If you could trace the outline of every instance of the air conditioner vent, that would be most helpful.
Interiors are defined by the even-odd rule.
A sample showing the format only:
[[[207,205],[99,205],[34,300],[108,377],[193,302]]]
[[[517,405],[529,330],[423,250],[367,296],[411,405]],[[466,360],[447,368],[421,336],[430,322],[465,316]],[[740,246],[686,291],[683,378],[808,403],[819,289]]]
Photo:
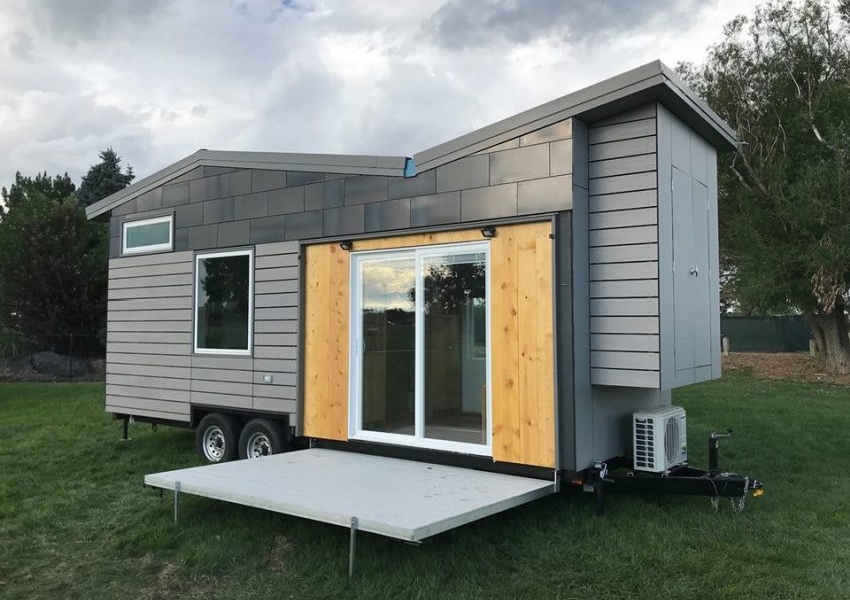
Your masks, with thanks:
[[[675,464],[680,451],[680,444],[679,419],[675,418],[666,418],[665,443],[666,461],[668,465]]]
[[[685,410],[680,407],[663,407],[633,414],[633,453],[634,469],[652,472],[664,472],[687,461],[686,420]]]

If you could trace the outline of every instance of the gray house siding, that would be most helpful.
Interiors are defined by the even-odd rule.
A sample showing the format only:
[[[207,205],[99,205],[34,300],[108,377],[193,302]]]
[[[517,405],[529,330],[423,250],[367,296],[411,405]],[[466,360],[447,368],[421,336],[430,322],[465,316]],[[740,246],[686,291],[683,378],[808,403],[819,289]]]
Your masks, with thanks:
[[[585,127],[585,176],[579,173],[583,157],[579,140],[580,123],[575,122],[574,153],[573,267],[572,271],[574,400],[572,404],[572,423],[562,420],[563,426],[573,436],[562,434],[562,467],[578,471],[591,467],[596,461],[629,454],[631,441],[631,416],[634,411],[670,403],[670,392],[658,389],[659,371],[657,232],[656,201],[655,106],[645,106]],[[633,317],[645,317],[647,312],[654,318],[649,324],[633,321]],[[640,169],[650,168],[650,176]],[[650,373],[651,378],[642,377],[644,372]]]
[[[612,457],[630,455],[632,451],[632,414],[636,412],[662,406],[669,406],[671,402],[671,390],[613,386],[593,386],[593,413],[592,422],[593,440],[592,455],[594,460],[606,460]],[[580,464],[579,469],[592,466],[593,460]]]
[[[660,387],[660,360],[658,211],[656,135],[656,104],[652,103],[593,124],[589,130],[588,168],[589,180],[589,257],[591,352],[591,380],[593,384],[653,388]]]
[[[716,150],[661,105],[653,103],[590,125],[589,134],[589,269],[591,414],[579,419],[578,408],[584,403],[576,374],[576,470],[591,467],[594,461],[631,453],[631,416],[635,411],[671,404],[671,388],[719,377],[719,301],[717,223]],[[592,431],[592,441],[578,435],[581,430]],[[576,356],[583,340],[576,335]]]
[[[297,395],[297,369],[299,322],[299,299],[298,286],[300,270],[299,261],[299,246],[297,242],[280,242],[258,245],[255,251],[255,288],[253,374],[252,384],[253,410],[295,414]],[[272,378],[267,383],[264,378]]]
[[[198,167],[112,210],[110,222],[110,328],[108,343],[107,407],[111,412],[189,422],[193,407],[218,407],[295,415],[297,408],[299,362],[300,244],[323,239],[403,231],[412,228],[459,225],[463,223],[555,213],[572,210],[572,122],[568,119],[487,150],[409,177]],[[255,259],[253,345],[251,357],[193,353],[193,317],[194,257],[198,252],[254,247]],[[120,257],[120,239],[123,222],[174,214],[174,252]],[[569,324],[564,339],[571,339]]]
[[[660,287],[668,291],[661,300],[661,345],[662,387],[671,388],[720,377],[720,333],[716,150],[660,104],[658,108],[660,277]]]
[[[110,258],[120,257],[122,222],[174,213],[174,251],[214,249],[287,240],[298,241],[445,225],[554,212],[571,209],[571,121],[566,121],[516,139],[509,149],[502,145],[478,155],[467,157],[407,178],[383,176],[353,176],[328,173],[279,172],[254,169],[223,172],[203,166],[114,209],[110,221]],[[286,185],[268,190],[269,185]]]
[[[193,256],[189,251],[129,257],[110,260],[109,269],[107,331],[106,408],[109,412],[175,421],[190,421],[189,395],[190,387],[192,340]]]
[[[564,469],[578,470],[577,465],[593,464],[592,398],[590,376],[590,313],[588,252],[589,248],[588,224],[589,214],[588,183],[588,126],[577,120],[574,124],[574,142],[573,157],[574,167],[573,190],[574,199],[571,220],[572,232],[570,236],[571,250],[570,271],[559,274],[558,293],[562,295],[570,294],[570,301],[559,301],[559,307],[564,306],[558,314],[558,334],[562,344],[572,344],[571,364],[559,364],[559,400],[562,408],[560,444],[561,464]],[[569,322],[571,333],[565,326]],[[565,312],[569,306],[571,313]]]
[[[107,371],[106,408],[111,412],[174,421],[190,421],[192,406],[216,406],[294,415],[296,408],[296,364],[298,325],[298,245],[295,241],[257,245],[255,249],[255,295],[253,357],[193,354],[193,321],[194,253],[185,251],[110,259],[109,280],[109,306],[107,332]]]

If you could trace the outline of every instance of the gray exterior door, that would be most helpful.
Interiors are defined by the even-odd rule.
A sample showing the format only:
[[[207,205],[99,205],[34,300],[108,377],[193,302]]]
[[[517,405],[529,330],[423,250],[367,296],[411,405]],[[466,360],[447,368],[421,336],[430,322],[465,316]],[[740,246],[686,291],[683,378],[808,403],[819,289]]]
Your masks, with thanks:
[[[672,167],[674,306],[674,351],[677,380],[682,376],[687,379],[686,371],[691,371],[697,367],[711,365],[709,265],[709,218],[708,191],[706,186],[692,178],[688,173]]]
[[[693,309],[695,301],[695,288],[692,284],[691,270],[695,260],[693,237],[690,233],[693,219],[691,178],[688,174],[672,166],[673,246],[674,295],[674,346],[675,368],[677,372],[694,367],[694,321],[697,312]]]
[[[710,325],[711,305],[709,267],[710,263],[708,190],[706,186],[696,180],[692,180],[692,207],[693,227],[694,265],[697,270],[697,275],[692,277],[691,283],[694,288],[694,304],[692,310],[695,315],[694,328],[694,367],[711,366],[711,329]]]

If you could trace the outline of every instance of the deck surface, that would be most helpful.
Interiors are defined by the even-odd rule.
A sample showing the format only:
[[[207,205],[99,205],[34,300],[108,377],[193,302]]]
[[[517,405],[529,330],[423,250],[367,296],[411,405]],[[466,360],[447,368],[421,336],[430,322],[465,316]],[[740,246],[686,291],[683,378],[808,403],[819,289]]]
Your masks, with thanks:
[[[287,514],[350,528],[352,516],[357,518],[357,529],[399,539],[417,542],[436,534],[548,495],[555,491],[553,482],[536,479],[412,461],[323,449],[308,449],[252,460],[244,460],[145,475],[145,485],[172,490],[179,481],[181,492]]]

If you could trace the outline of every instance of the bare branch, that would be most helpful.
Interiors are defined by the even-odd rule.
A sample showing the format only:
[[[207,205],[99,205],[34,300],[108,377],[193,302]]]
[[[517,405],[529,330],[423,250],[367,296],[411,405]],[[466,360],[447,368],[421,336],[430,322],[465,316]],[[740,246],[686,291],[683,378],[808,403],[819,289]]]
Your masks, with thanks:
[[[771,195],[768,189],[760,179],[748,158],[739,145],[737,155],[741,157],[746,172],[762,197],[766,199],[770,199]]]

